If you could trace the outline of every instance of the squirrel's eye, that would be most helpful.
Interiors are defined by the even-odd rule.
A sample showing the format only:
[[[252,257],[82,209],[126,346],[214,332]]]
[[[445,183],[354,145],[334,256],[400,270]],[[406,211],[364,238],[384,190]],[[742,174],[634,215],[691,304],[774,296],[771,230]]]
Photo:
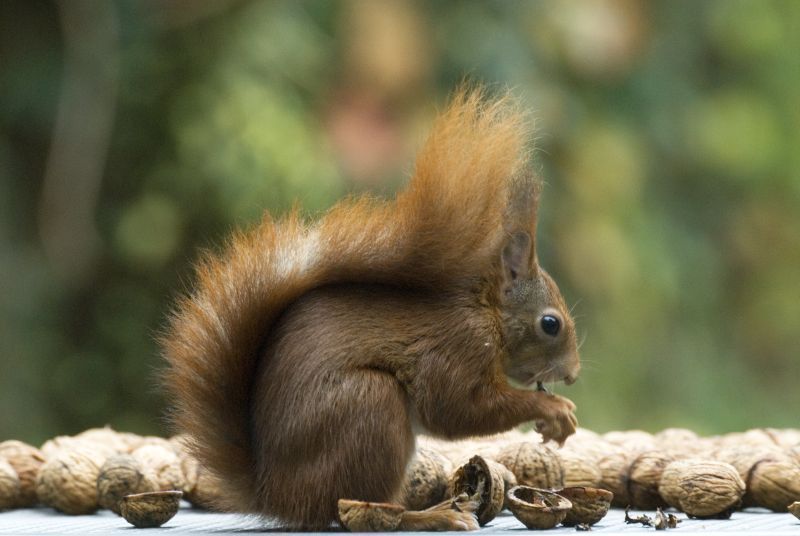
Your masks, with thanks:
[[[558,333],[560,329],[560,323],[559,319],[554,316],[550,315],[544,315],[540,320],[540,325],[543,332],[548,335],[555,337]]]

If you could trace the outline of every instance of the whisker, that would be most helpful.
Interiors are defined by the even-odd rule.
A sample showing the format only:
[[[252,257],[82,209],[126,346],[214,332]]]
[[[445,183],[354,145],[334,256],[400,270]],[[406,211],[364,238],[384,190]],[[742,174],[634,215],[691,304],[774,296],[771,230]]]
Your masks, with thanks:
[[[586,333],[585,331],[582,337],[582,338],[578,344],[577,347],[578,351],[582,347],[586,340],[588,336],[588,330]]]

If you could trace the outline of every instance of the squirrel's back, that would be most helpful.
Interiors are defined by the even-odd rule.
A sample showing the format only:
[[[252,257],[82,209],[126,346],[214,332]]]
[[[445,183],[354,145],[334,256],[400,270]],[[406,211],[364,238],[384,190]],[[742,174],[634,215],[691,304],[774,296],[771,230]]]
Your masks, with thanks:
[[[178,302],[161,342],[168,366],[164,378],[176,428],[191,437],[190,450],[220,481],[224,503],[216,505],[223,510],[262,513],[252,428],[254,385],[264,344],[283,311],[314,288],[340,284],[387,285],[410,289],[460,290],[496,269],[497,252],[507,237],[509,213],[524,222],[535,220],[525,207],[531,207],[539,187],[527,169],[529,136],[524,122],[510,98],[488,99],[481,90],[461,90],[436,122],[418,158],[410,184],[393,202],[363,198],[342,201],[315,223],[305,223],[295,211],[279,221],[267,215],[257,227],[233,235],[222,255],[207,254],[198,264],[195,291]]]

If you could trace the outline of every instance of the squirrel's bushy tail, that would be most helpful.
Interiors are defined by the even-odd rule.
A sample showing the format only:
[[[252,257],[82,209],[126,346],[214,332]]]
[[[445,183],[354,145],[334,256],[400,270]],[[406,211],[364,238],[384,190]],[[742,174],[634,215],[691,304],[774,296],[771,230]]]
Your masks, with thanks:
[[[190,448],[204,466],[220,478],[225,503],[217,505],[221,509],[248,512],[264,511],[258,504],[251,446],[250,402],[252,383],[257,367],[260,349],[278,315],[301,295],[320,285],[349,282],[437,288],[461,284],[491,269],[509,229],[510,212],[515,205],[525,206],[525,226],[534,220],[529,207],[538,186],[527,169],[529,136],[525,121],[510,98],[487,99],[481,90],[461,90],[438,119],[419,155],[410,185],[391,203],[362,198],[340,202],[316,223],[306,224],[295,212],[277,222],[268,216],[250,232],[234,234],[222,256],[207,255],[198,265],[195,291],[178,303],[161,340],[167,364],[165,379],[176,428],[191,438]]]

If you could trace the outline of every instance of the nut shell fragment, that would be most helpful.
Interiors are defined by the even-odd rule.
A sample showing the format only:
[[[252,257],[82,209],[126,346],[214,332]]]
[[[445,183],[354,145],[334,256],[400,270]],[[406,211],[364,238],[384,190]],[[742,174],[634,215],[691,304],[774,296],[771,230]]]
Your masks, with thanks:
[[[36,492],[36,481],[39,470],[45,460],[44,454],[36,447],[17,440],[7,440],[0,443],[0,458],[5,458],[14,469],[19,479],[20,491],[16,506],[21,507],[33,506],[39,501]]]
[[[694,459],[673,462],[664,469],[659,487],[659,492],[668,504],[693,517],[704,518],[727,518],[740,504],[745,491],[745,485],[735,468],[729,464],[721,462]]]
[[[518,486],[511,489],[507,494],[509,508],[514,516],[530,529],[550,529],[563,521],[572,505],[569,500],[553,492],[526,486]]]
[[[607,513],[609,509],[614,495],[609,491],[601,489],[589,487],[570,487],[555,491],[557,494],[567,499],[572,503],[572,507],[566,514],[563,524],[567,526],[572,526],[580,524],[593,525],[600,521]]]
[[[405,510],[402,506],[395,504],[365,502],[345,499],[341,499],[337,502],[340,524],[352,532],[387,532],[396,530],[400,523]]]
[[[789,505],[788,504],[787,510],[800,520],[800,501],[796,501]]]
[[[171,519],[178,512],[182,492],[175,490],[169,491],[159,491],[128,495],[124,497],[120,503],[121,516],[137,528],[146,528],[159,527]]]

